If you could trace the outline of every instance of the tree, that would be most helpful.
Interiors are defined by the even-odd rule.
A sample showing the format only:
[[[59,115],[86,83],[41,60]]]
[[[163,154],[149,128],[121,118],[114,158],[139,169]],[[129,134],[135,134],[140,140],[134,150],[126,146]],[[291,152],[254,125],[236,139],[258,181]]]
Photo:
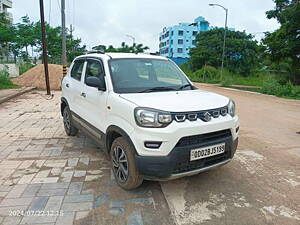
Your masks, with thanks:
[[[15,31],[4,13],[0,13],[0,55],[1,59],[4,55],[8,56],[9,50],[9,43],[13,41],[15,37]]]
[[[142,45],[144,44],[138,44],[134,43],[132,46],[128,46],[125,42],[122,42],[121,45],[121,47],[115,48],[111,45],[110,44],[107,48],[105,45],[98,45],[93,47],[92,49],[98,51],[96,50],[107,52],[116,52],[133,53],[142,53],[149,49],[149,47],[145,46]]]
[[[227,30],[226,47],[225,62],[224,64],[226,68],[233,72],[241,74],[246,76],[250,74],[252,69],[255,68],[258,62],[257,57],[257,53],[258,49],[257,42],[253,40],[253,35],[248,35],[244,32],[235,31],[231,31]],[[209,31],[199,33],[196,39],[196,46],[190,50],[190,59],[191,65],[193,70],[197,70],[202,68],[203,66],[208,65],[218,67],[221,65],[222,55],[222,45],[224,32],[224,28],[216,28]]]
[[[266,12],[267,18],[270,19],[275,18],[280,23],[281,27],[272,33],[266,33],[266,36],[263,42],[266,46],[266,53],[270,55],[271,59],[278,63],[285,61],[285,62],[290,61],[291,73],[291,77],[295,83],[300,84],[300,18],[300,5],[298,0],[273,0],[275,3],[275,9]]]

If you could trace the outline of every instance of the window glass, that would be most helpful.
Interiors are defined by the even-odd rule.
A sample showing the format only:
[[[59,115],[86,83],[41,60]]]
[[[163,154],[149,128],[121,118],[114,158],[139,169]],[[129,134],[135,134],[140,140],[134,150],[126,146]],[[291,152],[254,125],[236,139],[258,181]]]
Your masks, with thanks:
[[[93,60],[88,60],[86,71],[86,73],[85,80],[88,77],[97,77],[99,78],[101,82],[105,82],[104,79],[104,70],[102,65],[99,61]]]
[[[178,44],[183,44],[183,39],[178,39]]]
[[[71,77],[79,81],[81,80],[81,79],[84,63],[86,61],[82,60],[76,60],[74,63],[74,64],[71,71]]]
[[[177,51],[179,53],[183,53],[183,49],[182,48],[178,48]]]
[[[185,85],[189,83],[184,75],[177,67],[174,63],[164,60],[142,59],[114,59],[109,62],[112,78],[114,89],[117,93],[133,93],[142,92],[150,88],[160,87],[177,89],[183,85]]]
[[[183,35],[183,31],[178,31],[178,35],[181,36]]]

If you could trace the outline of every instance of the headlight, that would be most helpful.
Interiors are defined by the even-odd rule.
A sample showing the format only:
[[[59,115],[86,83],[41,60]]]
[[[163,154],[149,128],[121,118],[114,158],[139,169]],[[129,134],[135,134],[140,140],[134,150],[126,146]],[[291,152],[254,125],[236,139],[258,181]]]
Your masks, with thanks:
[[[227,105],[228,109],[228,113],[233,117],[235,116],[235,102],[232,100],[230,100],[228,106]]]
[[[172,117],[170,113],[157,110],[153,109],[143,108],[139,108],[139,107],[134,110],[134,114],[137,125],[141,126],[142,127],[151,127],[156,128],[165,127],[171,123],[172,121]]]

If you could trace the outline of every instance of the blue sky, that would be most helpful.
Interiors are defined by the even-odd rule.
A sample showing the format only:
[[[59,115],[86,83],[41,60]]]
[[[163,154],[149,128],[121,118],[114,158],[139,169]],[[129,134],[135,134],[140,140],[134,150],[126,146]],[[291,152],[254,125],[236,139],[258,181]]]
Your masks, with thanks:
[[[186,0],[83,0],[66,0],[66,5],[67,25],[73,24],[75,28],[74,36],[81,37],[83,42],[90,48],[99,44],[119,46],[122,41],[132,43],[131,39],[125,35],[130,34],[136,38],[136,42],[149,46],[152,52],[158,50],[158,36],[164,26],[174,25],[180,22],[191,22],[198,16],[202,16],[206,18],[212,26],[224,26],[224,11],[220,8],[207,6],[210,3],[218,3],[223,5],[229,9],[229,26],[238,30],[256,34],[256,38],[259,39],[264,35],[258,32],[272,31],[278,28],[278,23],[274,20],[267,20],[264,12],[275,7],[272,0]],[[38,0],[13,0],[13,9],[9,10],[14,14],[14,23],[18,22],[21,16],[27,15],[34,21],[39,20],[39,9]],[[45,4],[45,14],[46,20],[53,26],[60,25],[60,0],[44,0]]]

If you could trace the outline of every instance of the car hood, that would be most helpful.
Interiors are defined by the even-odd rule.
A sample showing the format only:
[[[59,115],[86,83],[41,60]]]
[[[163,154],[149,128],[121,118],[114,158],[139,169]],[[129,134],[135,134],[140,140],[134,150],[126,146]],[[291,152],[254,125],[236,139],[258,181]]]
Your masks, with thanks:
[[[141,107],[145,107],[157,109],[165,111],[174,112],[198,111],[202,110],[213,109],[222,107],[226,106],[229,102],[228,98],[224,96],[209,92],[200,90],[191,90],[187,91],[182,91],[174,92],[176,91],[164,92],[140,93],[121,94],[120,96],[125,99]]]

